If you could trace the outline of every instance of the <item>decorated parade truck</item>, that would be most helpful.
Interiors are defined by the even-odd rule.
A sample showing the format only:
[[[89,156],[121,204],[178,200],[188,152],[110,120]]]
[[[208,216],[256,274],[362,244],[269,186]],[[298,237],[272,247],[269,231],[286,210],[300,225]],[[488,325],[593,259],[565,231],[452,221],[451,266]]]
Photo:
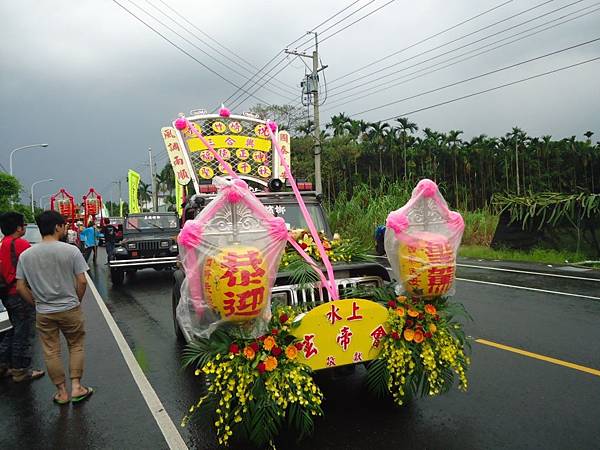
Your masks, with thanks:
[[[291,162],[291,149],[289,132],[283,131],[278,132],[278,141],[284,157],[280,158],[274,150],[265,128],[266,122],[252,116],[223,116],[202,114],[193,116],[188,119],[198,130],[204,130],[208,143],[216,146],[220,157],[237,170],[240,179],[244,180],[269,213],[284,220],[285,225],[299,245],[309,247],[312,254],[317,254],[300,207],[293,193],[286,186],[286,178],[282,160],[289,166]],[[180,165],[184,175],[176,174],[176,179],[187,181],[188,174],[199,193],[189,197],[183,210],[182,222],[193,219],[217,197],[217,187],[213,183],[214,176],[227,174],[226,170],[193,133],[170,127],[162,130],[167,151],[170,155],[173,167]],[[299,183],[299,190],[312,220],[325,241],[331,254],[340,261],[334,267],[338,289],[347,290],[359,286],[382,286],[389,278],[388,271],[381,265],[368,260],[363,249],[346,239],[342,239],[331,231],[321,203],[322,196],[313,191],[311,183]],[[329,294],[319,282],[299,283],[292,270],[298,266],[293,247],[289,246],[278,271],[271,295],[272,302],[277,304],[313,307],[329,301]],[[187,314],[178,314],[177,309],[181,296],[181,287],[185,278],[185,272],[182,268],[176,271],[172,297],[174,326],[177,337],[188,342],[194,338],[195,329],[187,319]],[[239,202],[223,219],[216,232],[225,234],[243,231],[251,211]]]
[[[361,261],[365,254],[352,242],[330,232],[317,194],[302,189],[293,176],[289,158],[289,135],[282,133],[274,122],[246,116],[232,116],[225,107],[216,114],[181,115],[161,131],[177,178],[183,184],[192,183],[197,194],[190,197],[183,212],[183,226],[177,239],[180,255],[173,295],[174,322],[177,332],[188,342],[183,354],[183,366],[193,368],[205,391],[190,407],[182,422],[183,427],[197,414],[213,426],[218,443],[226,446],[233,440],[274,448],[284,430],[300,439],[313,431],[315,417],[323,414],[323,395],[313,376],[314,372],[361,364],[367,368],[365,384],[374,395],[390,396],[398,406],[417,396],[443,394],[456,384],[463,390],[467,388],[468,349],[460,321],[461,306],[453,301],[457,249],[465,226],[461,215],[449,209],[433,180],[420,180],[409,202],[388,214],[384,242],[394,279],[390,281],[387,270],[378,264]],[[289,183],[292,193],[284,192]]]

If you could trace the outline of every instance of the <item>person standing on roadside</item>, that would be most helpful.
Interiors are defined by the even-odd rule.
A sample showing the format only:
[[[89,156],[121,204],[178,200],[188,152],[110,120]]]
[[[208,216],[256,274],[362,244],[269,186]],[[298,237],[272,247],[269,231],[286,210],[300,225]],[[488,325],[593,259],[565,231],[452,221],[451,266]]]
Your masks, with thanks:
[[[52,400],[61,405],[70,402],[79,402],[88,398],[95,391],[90,387],[84,387],[81,383],[84,366],[84,319],[81,304],[87,286],[86,273],[88,266],[79,250],[65,242],[67,227],[64,219],[57,211],[45,211],[36,219],[43,240],[22,254],[17,267],[17,292],[28,302],[35,302],[37,314],[36,325],[41,343],[49,376],[58,389]],[[69,351],[69,373],[71,381],[71,389],[70,398],[66,386],[65,370],[62,363],[60,333],[65,337]]]
[[[44,375],[44,371],[31,369],[31,347],[34,334],[35,306],[20,297],[17,292],[16,285],[16,274],[18,261],[22,253],[30,247],[30,243],[21,237],[25,234],[25,220],[22,214],[15,212],[8,212],[0,215],[0,229],[5,236],[0,245],[0,273],[8,285],[2,296],[2,302],[8,313],[12,328],[6,332],[0,343],[0,377],[12,376],[13,381],[18,382],[37,379]]]
[[[94,248],[96,245],[96,231],[94,227],[94,222],[90,221],[85,229],[80,233],[80,237],[83,247],[83,256],[86,262],[88,262],[90,256],[94,250]]]
[[[117,230],[115,226],[110,223],[110,219],[106,218],[104,220],[104,225],[101,231],[104,237],[107,256],[107,260],[106,265],[111,260],[114,254]]]

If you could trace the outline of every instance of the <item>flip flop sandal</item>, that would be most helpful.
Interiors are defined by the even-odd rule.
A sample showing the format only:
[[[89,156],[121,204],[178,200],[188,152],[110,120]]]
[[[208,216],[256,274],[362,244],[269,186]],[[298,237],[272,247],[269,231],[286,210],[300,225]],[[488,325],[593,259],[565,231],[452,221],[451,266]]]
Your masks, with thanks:
[[[94,391],[92,387],[88,387],[86,388],[87,392],[84,394],[79,396],[73,397],[72,396],[71,402],[74,403],[78,403],[87,399],[94,393]]]
[[[12,370],[12,377],[13,381],[17,383],[39,379],[45,375],[45,371],[39,370],[28,369],[25,373],[19,373],[18,370]]]
[[[69,403],[70,401],[69,399],[65,400],[59,400],[55,395],[53,398],[53,402],[58,405],[64,405]]]

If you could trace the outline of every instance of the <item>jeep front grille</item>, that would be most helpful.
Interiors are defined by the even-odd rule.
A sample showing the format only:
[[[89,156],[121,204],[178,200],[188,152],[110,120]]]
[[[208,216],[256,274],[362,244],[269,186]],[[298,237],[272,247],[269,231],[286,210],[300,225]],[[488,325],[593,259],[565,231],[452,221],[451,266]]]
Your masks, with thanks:
[[[137,248],[141,251],[154,251],[159,250],[160,242],[161,241],[138,241],[137,244]]]
[[[284,301],[287,305],[294,306],[305,306],[311,308],[323,303],[330,301],[329,293],[319,284],[309,284],[301,286],[297,285],[293,285],[275,286],[272,290],[273,301],[283,303]],[[383,285],[383,280],[377,276],[367,276],[363,277],[346,278],[335,280],[341,297],[351,289],[360,286],[372,286],[379,287]]]

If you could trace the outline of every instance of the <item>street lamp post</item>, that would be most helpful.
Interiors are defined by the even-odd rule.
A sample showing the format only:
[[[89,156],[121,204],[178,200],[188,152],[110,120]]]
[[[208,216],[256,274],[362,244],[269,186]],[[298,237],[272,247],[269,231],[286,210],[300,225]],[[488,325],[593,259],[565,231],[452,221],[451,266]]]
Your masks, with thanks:
[[[35,181],[37,182],[32,183],[31,188],[31,208],[32,214],[35,214],[34,203],[34,189],[35,185],[46,182],[51,182],[55,180],[51,178],[48,179],[46,179]]]
[[[14,153],[20,150],[29,149],[27,148],[44,147],[48,147],[49,144],[45,143],[43,144],[33,144],[20,147],[12,150],[10,154],[9,161],[9,170],[11,177],[13,174],[13,157]]]
[[[52,194],[46,194],[48,195],[41,196],[39,199],[38,207],[41,207],[39,208],[44,209],[43,201],[48,198],[52,196]]]

